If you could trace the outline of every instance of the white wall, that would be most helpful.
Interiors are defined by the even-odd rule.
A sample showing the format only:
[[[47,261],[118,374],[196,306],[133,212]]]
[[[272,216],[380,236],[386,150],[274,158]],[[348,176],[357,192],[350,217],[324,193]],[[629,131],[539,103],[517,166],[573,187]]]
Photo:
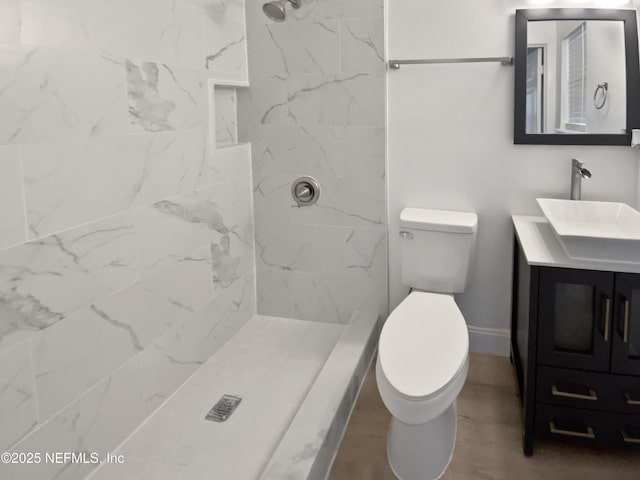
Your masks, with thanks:
[[[408,66],[388,73],[388,174],[389,204],[390,306],[395,307],[409,290],[401,284],[399,268],[398,218],[400,210],[406,206],[469,210],[479,214],[479,233],[476,259],[466,292],[458,296],[457,300],[469,324],[481,328],[508,329],[510,316],[512,231],[510,217],[511,213],[540,214],[535,197],[569,197],[570,158],[580,158],[593,173],[593,178],[583,183],[584,199],[615,200],[633,204],[637,201],[638,179],[638,153],[627,147],[532,146],[513,144],[513,69],[492,63],[418,66]],[[388,58],[426,58],[512,55],[514,50],[514,13],[516,8],[529,8],[527,4],[502,1],[401,2],[397,0],[388,0]]]

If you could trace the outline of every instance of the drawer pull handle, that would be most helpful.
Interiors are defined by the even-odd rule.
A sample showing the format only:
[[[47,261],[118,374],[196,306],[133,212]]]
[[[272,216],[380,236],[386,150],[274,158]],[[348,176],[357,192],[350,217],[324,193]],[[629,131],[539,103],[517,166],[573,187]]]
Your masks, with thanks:
[[[549,426],[551,433],[556,434],[562,435],[582,438],[595,439],[596,437],[592,427],[586,426],[587,432],[579,432],[568,430],[560,429],[556,428],[554,421],[550,421]]]
[[[629,405],[636,406],[640,405],[640,400],[637,400],[632,397],[631,394],[627,393],[624,393],[624,396],[627,404]]]
[[[604,322],[604,329],[603,336],[606,343],[609,339],[610,321],[611,301],[608,296],[604,295],[603,298],[605,303]]]
[[[585,395],[574,393],[562,391],[557,389],[556,385],[551,385],[551,392],[553,396],[584,400],[597,401],[598,399],[597,395],[595,391],[589,388],[589,394]]]
[[[640,438],[635,438],[628,435],[625,431],[626,430],[621,430],[621,432],[624,442],[632,444],[640,444]]]
[[[628,299],[624,299],[624,310],[623,333],[623,343],[626,344],[628,343],[629,332],[630,308],[630,303]]]

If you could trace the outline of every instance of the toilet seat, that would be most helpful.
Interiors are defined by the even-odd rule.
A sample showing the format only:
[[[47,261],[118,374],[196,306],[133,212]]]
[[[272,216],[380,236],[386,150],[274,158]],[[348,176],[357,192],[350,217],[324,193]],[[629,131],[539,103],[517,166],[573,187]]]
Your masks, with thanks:
[[[466,371],[469,341],[466,323],[452,296],[425,292],[412,292],[391,314],[385,324],[380,335],[378,361],[389,384],[398,395],[406,400],[423,401],[437,395],[454,382],[464,369],[466,378]]]

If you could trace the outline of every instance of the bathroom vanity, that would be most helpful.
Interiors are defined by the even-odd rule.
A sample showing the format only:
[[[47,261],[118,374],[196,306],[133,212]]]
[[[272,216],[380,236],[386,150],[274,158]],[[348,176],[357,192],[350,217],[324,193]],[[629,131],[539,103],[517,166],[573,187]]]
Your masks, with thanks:
[[[511,354],[518,378],[523,414],[523,449],[526,456],[533,455],[533,438],[550,437],[593,444],[640,448],[640,263],[581,260],[568,256],[545,217],[513,216],[514,235]]]

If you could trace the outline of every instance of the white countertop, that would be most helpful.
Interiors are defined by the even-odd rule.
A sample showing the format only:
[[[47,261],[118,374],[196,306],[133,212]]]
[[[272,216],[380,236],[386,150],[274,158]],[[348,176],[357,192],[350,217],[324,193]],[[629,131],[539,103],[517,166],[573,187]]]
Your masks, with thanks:
[[[640,273],[640,264],[594,261],[570,258],[566,253],[563,247],[555,236],[551,227],[546,218],[541,216],[512,215],[515,232],[519,240],[522,249],[529,265],[581,269],[636,273]]]

